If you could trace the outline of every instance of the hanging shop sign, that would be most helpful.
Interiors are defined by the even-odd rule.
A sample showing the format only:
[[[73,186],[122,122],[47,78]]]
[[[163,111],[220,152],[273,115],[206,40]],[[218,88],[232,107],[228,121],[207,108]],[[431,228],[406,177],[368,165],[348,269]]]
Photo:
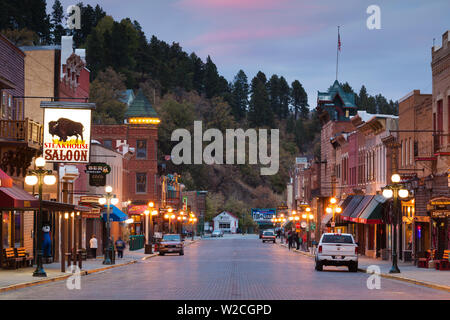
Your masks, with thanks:
[[[86,164],[86,168],[85,172],[89,174],[89,185],[98,187],[107,185],[106,184],[106,175],[110,173],[111,172],[111,168],[108,164],[104,163],[91,163],[87,165]]]
[[[70,163],[89,163],[90,156],[91,136],[91,117],[92,109],[95,108],[95,104],[89,103],[59,102],[41,102],[41,107],[44,108],[44,117],[43,150],[44,157],[47,162]]]
[[[148,206],[146,205],[129,205],[127,213],[130,215],[139,215],[144,214],[145,210],[148,210]]]

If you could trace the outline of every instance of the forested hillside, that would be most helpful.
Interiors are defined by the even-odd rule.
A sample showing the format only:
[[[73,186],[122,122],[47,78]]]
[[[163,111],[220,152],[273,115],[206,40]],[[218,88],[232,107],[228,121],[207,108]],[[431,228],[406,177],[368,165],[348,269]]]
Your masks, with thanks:
[[[82,17],[82,28],[73,32],[77,47],[87,48],[87,66],[92,73],[90,99],[98,105],[93,118],[96,123],[122,123],[127,105],[120,102],[121,94],[127,87],[135,90],[142,88],[161,118],[159,137],[158,159],[162,164],[165,155],[169,155],[174,144],[170,140],[171,132],[177,128],[186,128],[192,132],[194,120],[203,120],[203,129],[217,128],[223,131],[229,128],[276,128],[280,130],[280,168],[278,174],[271,176],[261,176],[257,165],[185,165],[175,166],[169,162],[166,170],[179,173],[188,190],[208,190],[208,213],[212,214],[221,209],[228,209],[238,213],[248,211],[252,207],[274,207],[283,201],[285,188],[295,157],[305,154],[320,156],[319,142],[320,126],[312,106],[308,106],[308,98],[300,79],[289,82],[281,75],[266,75],[262,70],[250,79],[243,70],[236,70],[236,76],[229,81],[221,76],[210,55],[204,60],[193,53],[186,53],[179,43],[167,43],[154,36],[146,35],[137,21],[127,18],[117,22],[98,5],[94,7],[80,3]],[[33,7],[25,0],[10,1],[0,0],[0,31],[18,45],[57,44],[66,32],[63,25],[65,11],[58,0],[54,2],[51,15],[45,12],[46,0],[32,1]],[[355,100],[362,109],[374,113],[397,113],[397,104],[379,95],[369,96],[363,85]],[[346,82],[343,88],[348,92],[355,92]],[[315,97],[310,97],[309,101],[314,101]]]

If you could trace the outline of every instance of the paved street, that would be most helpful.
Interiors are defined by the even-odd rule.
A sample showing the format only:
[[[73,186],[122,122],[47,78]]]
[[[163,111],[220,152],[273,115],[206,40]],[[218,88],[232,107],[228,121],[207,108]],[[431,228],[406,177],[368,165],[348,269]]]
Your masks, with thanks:
[[[254,235],[235,235],[222,238],[205,238],[187,247],[184,256],[173,255],[159,256],[127,266],[109,270],[99,273],[81,277],[81,290],[68,290],[64,281],[20,289],[0,294],[0,299],[206,299],[296,299],[450,299],[450,293],[393,280],[381,278],[381,290],[369,290],[366,286],[366,281],[369,275],[362,273],[348,273],[346,268],[327,267],[323,272],[315,272],[313,259],[291,252],[276,244],[263,243]]]

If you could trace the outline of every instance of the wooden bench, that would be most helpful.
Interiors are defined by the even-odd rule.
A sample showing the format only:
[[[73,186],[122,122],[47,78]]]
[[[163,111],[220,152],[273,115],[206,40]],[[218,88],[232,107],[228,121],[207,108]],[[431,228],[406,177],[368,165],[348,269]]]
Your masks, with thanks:
[[[16,256],[17,258],[21,258],[23,261],[23,265],[26,266],[32,266],[33,261],[33,257],[30,257],[29,254],[24,247],[20,248],[16,248]]]
[[[23,259],[16,256],[16,253],[14,248],[5,248],[3,251],[4,257],[4,261],[7,266],[7,267],[12,268],[13,266],[16,270],[17,269],[20,262],[24,260]]]
[[[442,259],[437,261],[436,264],[436,270],[450,270],[450,263],[449,258],[450,250],[444,250],[443,256]]]
[[[423,258],[419,258],[418,261],[418,268],[429,268],[429,261],[435,259],[436,250],[427,250],[425,253],[425,257]]]

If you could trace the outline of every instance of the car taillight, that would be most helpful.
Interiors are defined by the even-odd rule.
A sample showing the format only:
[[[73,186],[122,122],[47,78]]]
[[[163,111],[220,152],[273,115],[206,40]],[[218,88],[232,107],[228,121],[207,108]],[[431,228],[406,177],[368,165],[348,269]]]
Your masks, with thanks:
[[[355,250],[355,254],[358,254],[358,247],[356,245]]]
[[[318,248],[318,252],[321,253],[322,253],[322,248],[321,244]]]

